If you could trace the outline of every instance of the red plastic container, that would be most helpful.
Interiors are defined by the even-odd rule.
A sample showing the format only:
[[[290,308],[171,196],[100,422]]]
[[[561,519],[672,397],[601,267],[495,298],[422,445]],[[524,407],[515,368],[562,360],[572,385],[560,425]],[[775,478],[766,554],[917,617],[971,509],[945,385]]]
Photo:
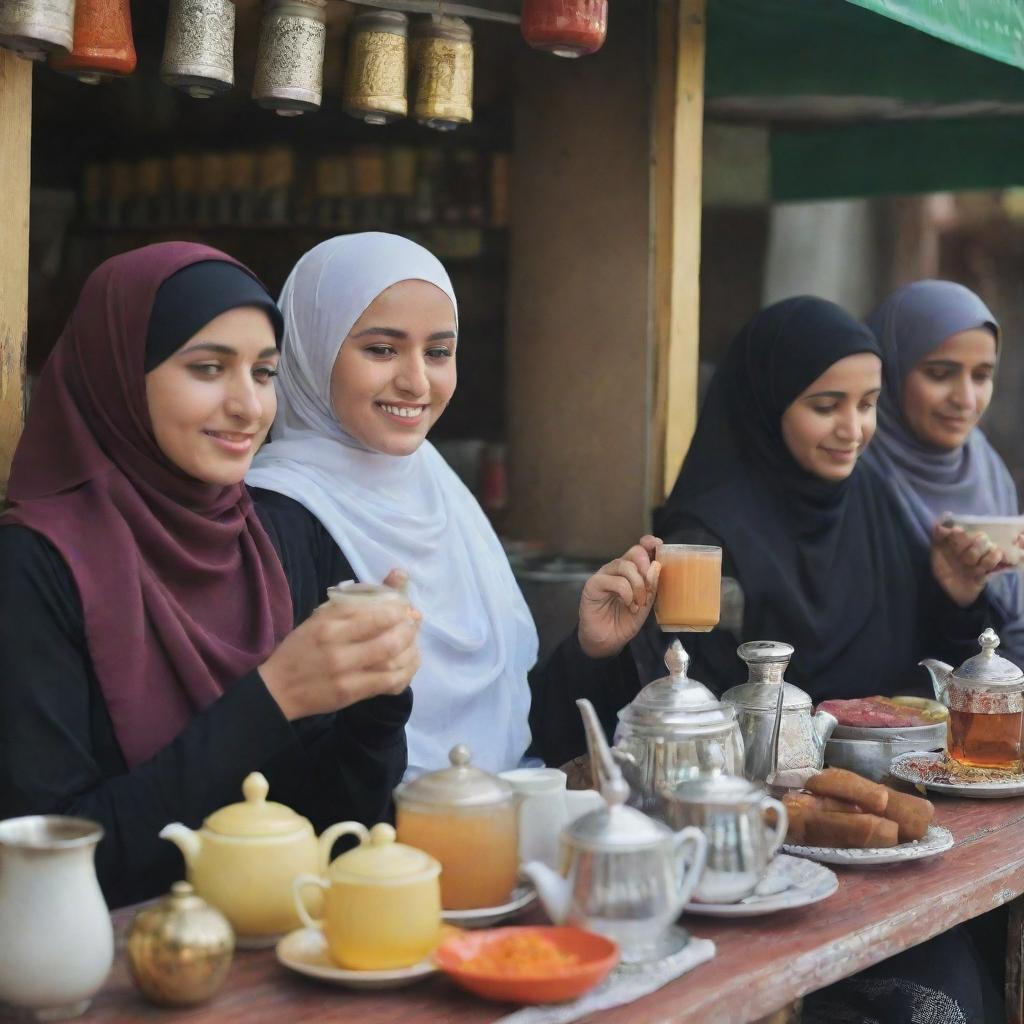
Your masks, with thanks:
[[[523,0],[521,16],[521,30],[525,39],[532,47],[565,57],[577,57],[595,52],[603,45],[607,32],[608,0]]]

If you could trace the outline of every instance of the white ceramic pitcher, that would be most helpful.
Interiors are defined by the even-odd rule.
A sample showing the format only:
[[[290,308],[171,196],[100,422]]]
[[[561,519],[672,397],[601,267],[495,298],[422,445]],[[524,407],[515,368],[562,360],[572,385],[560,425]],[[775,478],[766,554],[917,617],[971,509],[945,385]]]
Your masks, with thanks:
[[[104,832],[98,824],[84,819],[58,816],[33,816],[0,820],[0,1001],[32,1011],[39,1020],[58,1020],[82,1014],[109,973],[113,957],[112,923],[95,874],[94,851]]]

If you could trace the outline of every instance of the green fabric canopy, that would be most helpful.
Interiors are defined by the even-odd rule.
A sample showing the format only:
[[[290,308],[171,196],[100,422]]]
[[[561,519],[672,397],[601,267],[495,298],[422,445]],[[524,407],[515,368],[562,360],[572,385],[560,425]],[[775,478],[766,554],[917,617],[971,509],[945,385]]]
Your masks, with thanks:
[[[708,116],[771,124],[772,197],[783,200],[1024,185],[1024,0],[709,0],[706,81]]]

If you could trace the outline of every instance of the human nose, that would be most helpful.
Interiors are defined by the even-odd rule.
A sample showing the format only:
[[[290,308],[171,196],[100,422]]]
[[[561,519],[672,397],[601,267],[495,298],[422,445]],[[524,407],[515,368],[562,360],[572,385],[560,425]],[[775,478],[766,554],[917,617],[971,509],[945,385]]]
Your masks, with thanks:
[[[837,438],[843,441],[858,441],[862,433],[862,427],[857,409],[851,408],[840,413],[837,422],[835,431]]]
[[[262,407],[256,389],[257,385],[250,374],[244,373],[233,377],[226,396],[225,407],[230,416],[246,421],[251,421],[259,419],[262,411]]]
[[[967,374],[963,374],[955,379],[950,395],[952,404],[958,409],[971,409],[975,404],[976,400],[975,387],[971,377]]]
[[[420,355],[411,355],[404,359],[395,379],[396,387],[403,392],[416,397],[425,395],[429,389],[429,381],[427,376],[425,363]]]

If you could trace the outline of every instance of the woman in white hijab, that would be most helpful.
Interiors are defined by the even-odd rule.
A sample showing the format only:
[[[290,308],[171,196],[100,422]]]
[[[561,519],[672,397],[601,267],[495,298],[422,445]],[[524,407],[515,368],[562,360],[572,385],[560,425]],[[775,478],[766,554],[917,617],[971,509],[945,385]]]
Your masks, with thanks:
[[[410,597],[424,615],[420,639],[422,665],[414,680],[414,707],[407,729],[410,774],[441,767],[455,744],[468,743],[477,765],[493,772],[520,764],[534,735],[533,752],[556,764],[582,752],[582,735],[572,697],[594,698],[607,727],[639,684],[625,647],[649,613],[657,578],[653,538],[647,537],[590,579],[584,591],[579,631],[562,645],[546,668],[530,673],[537,656],[537,633],[501,545],[475,499],[425,437],[455,392],[458,333],[457,302],[447,273],[432,253],[403,237],[376,232],[339,237],[321,243],[301,258],[286,281],[280,300],[285,326],[278,380],[278,414],[270,444],[259,453],[247,478],[264,520],[276,534],[294,594],[307,613],[324,599],[326,587],[349,575],[366,582],[394,581],[393,569],[407,574]]]

